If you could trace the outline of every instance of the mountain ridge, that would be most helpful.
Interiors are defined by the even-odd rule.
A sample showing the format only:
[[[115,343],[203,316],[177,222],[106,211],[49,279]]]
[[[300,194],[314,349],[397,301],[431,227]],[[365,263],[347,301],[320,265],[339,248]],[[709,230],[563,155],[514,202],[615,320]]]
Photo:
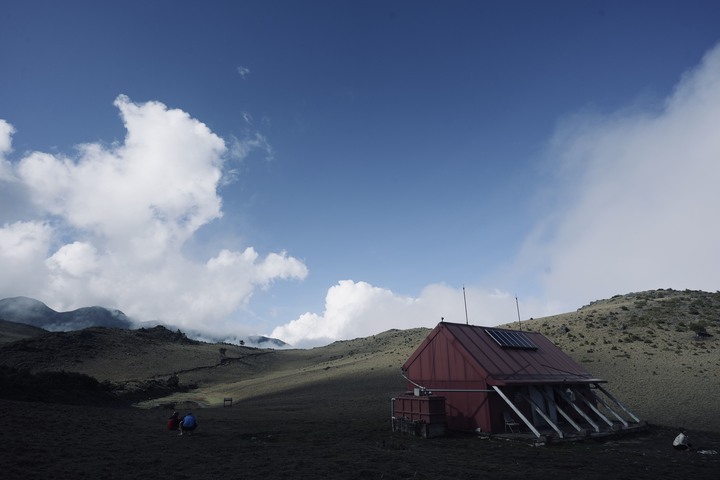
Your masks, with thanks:
[[[133,325],[131,321],[122,311],[98,306],[83,307],[71,311],[63,312],[56,311],[40,301],[29,297],[20,296],[0,299],[0,318],[8,321],[30,325],[52,331],[60,331],[79,330],[84,328],[98,326],[120,328],[129,328]]]
[[[81,330],[86,328],[97,327],[118,328],[122,329],[149,328],[159,325],[169,329],[177,329],[177,327],[160,322],[134,322],[120,310],[98,306],[82,307],[71,311],[63,312],[56,311],[37,299],[23,296],[0,299],[0,319],[18,324],[30,325],[48,331],[64,332]],[[280,339],[259,335],[251,335],[244,337],[210,337],[194,330],[185,330],[185,334],[193,338],[216,343],[234,343],[240,345],[246,344],[260,347],[279,348],[285,348],[289,345]],[[4,337],[0,337],[1,344]]]
[[[372,336],[341,341],[311,349],[266,349],[219,343],[183,342],[181,332],[173,332],[161,327],[133,331],[97,327],[86,330],[69,332],[49,332],[0,346],[0,365],[37,372],[61,370],[89,375],[103,382],[122,382],[139,385],[148,381],[165,381],[174,376],[186,390],[165,393],[160,397],[149,395],[137,405],[148,407],[186,402],[205,407],[222,406],[224,398],[231,397],[238,401],[257,399],[270,395],[286,396],[291,403],[294,395],[332,397],[342,385],[342,391],[372,392],[373,401],[382,402],[406,389],[407,384],[400,374],[400,368],[427,336],[430,329],[389,330]],[[592,374],[608,381],[607,388],[641,418],[658,425],[677,426],[720,432],[720,403],[716,401],[716,393],[720,387],[720,366],[718,334],[720,330],[720,294],[697,291],[655,290],[627,294],[593,302],[572,312],[509,324],[500,327],[540,332]]]

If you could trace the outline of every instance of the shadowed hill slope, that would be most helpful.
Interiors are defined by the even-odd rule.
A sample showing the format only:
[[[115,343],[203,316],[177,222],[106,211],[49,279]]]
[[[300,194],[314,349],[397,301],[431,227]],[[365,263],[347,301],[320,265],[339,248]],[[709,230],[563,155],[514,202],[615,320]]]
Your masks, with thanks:
[[[41,328],[29,325],[8,321],[0,319],[0,345],[13,342],[24,339],[29,338],[47,333],[47,331]]]
[[[181,333],[158,327],[154,329],[131,330],[94,328],[76,332],[48,333],[0,346],[0,365],[29,369],[34,372],[49,371],[76,372],[92,376],[100,381],[133,382],[177,376],[181,386],[194,386],[192,390],[145,402],[143,406],[189,401],[204,406],[221,406],[226,396],[237,401],[276,397],[291,404],[302,396],[313,397],[318,404],[330,404],[341,395],[356,395],[359,403],[382,405],[392,396],[405,391],[406,383],[400,374],[400,367],[429,333],[429,329],[393,330],[369,337],[339,342],[313,349],[274,350],[190,341]],[[609,390],[642,418],[656,424],[720,431],[720,405],[714,398],[720,384],[720,361],[717,336],[720,330],[720,293],[657,290],[619,296],[595,302],[574,312],[522,322],[521,328],[541,332],[592,373],[607,380]]]

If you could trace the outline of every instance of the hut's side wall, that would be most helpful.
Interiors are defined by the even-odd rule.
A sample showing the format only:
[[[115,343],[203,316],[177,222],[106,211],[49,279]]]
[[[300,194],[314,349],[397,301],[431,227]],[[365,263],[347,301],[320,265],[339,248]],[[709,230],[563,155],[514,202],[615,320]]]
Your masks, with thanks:
[[[478,429],[485,432],[491,431],[491,420],[489,416],[489,404],[491,397],[487,392],[452,392],[450,393],[444,393],[446,400],[446,418],[449,430],[474,432]]]
[[[446,398],[446,418],[449,429],[461,431],[474,431],[478,428],[488,432],[491,427],[488,409],[488,393],[477,390],[486,390],[485,373],[480,369],[478,364],[470,358],[465,350],[455,342],[453,337],[442,329],[438,334],[433,336],[412,361],[405,365],[406,374],[412,381]],[[446,390],[476,390],[461,392],[450,392]],[[411,384],[407,386],[411,389],[415,386]]]

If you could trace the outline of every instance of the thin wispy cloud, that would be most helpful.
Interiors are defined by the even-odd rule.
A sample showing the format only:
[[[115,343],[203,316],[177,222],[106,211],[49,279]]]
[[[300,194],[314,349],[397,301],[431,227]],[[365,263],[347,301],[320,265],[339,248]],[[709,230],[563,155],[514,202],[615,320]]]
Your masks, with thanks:
[[[237,69],[238,74],[240,75],[243,80],[247,78],[245,77],[250,74],[250,69],[246,67],[242,66],[238,66]]]
[[[240,139],[235,137],[231,137],[230,142],[229,152],[232,158],[237,160],[241,160],[247,157],[252,152],[256,151],[263,155],[266,161],[272,161],[274,158],[274,151],[271,145],[265,136],[257,132],[252,132]]]

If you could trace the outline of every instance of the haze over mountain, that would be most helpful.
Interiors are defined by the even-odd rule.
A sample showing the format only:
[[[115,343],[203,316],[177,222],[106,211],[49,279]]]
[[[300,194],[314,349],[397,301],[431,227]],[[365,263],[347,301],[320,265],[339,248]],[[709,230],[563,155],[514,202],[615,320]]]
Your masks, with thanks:
[[[66,312],[57,312],[40,301],[29,297],[20,296],[0,300],[0,320],[27,325],[50,331],[71,331],[80,330],[91,327],[102,327],[128,329],[161,325],[174,330],[178,327],[162,322],[142,322],[134,321],[119,310],[97,306],[85,307]],[[288,346],[283,340],[257,335],[253,335],[245,337],[233,336],[214,337],[194,330],[188,330],[184,332],[191,338],[212,343],[221,342],[270,348],[280,348]]]
[[[71,331],[96,326],[118,328],[129,328],[134,324],[122,311],[109,309],[99,306],[85,307],[66,312],[57,312],[38,300],[22,296],[20,297],[7,298],[0,300],[0,318],[8,321],[30,325],[52,331]]]

